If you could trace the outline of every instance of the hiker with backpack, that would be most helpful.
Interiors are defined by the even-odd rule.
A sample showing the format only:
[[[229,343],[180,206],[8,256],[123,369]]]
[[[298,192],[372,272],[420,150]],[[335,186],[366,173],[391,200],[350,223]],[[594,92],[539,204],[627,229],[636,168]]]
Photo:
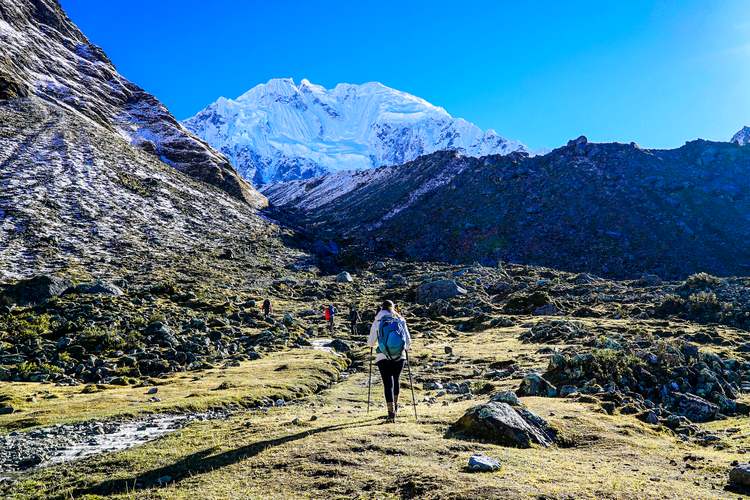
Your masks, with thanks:
[[[355,304],[350,307],[349,313],[350,331],[352,335],[356,335],[357,331],[357,327],[358,323],[362,321],[361,315]]]
[[[325,309],[324,314],[325,319],[328,323],[328,325],[331,335],[334,331],[334,320],[337,310],[333,304],[329,304]]]
[[[400,377],[411,343],[411,339],[405,319],[398,313],[393,302],[385,299],[373,322],[368,339],[368,345],[376,348],[375,364],[380,372],[383,383],[388,415],[387,422],[395,422],[398,409],[398,401],[400,389]]]

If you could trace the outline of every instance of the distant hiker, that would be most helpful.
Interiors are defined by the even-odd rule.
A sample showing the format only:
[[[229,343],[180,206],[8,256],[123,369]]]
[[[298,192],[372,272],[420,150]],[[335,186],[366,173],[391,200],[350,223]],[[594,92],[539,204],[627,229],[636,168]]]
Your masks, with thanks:
[[[375,361],[382,377],[388,414],[387,421],[394,423],[398,409],[398,401],[400,389],[400,376],[406,357],[406,351],[410,348],[411,340],[406,321],[396,310],[394,303],[389,300],[385,300],[375,318],[370,329],[368,340],[369,347],[377,347]]]
[[[333,304],[329,304],[324,311],[324,315],[325,319],[328,323],[328,327],[331,333],[335,332],[334,331],[334,320],[335,316],[338,311]]]
[[[267,297],[262,304],[262,308],[265,320],[266,318],[267,320],[272,311],[272,306],[271,302]]]
[[[357,327],[358,323],[362,321],[362,318],[360,313],[355,305],[351,305],[349,312],[349,316],[350,330],[352,335],[356,335],[357,331]]]

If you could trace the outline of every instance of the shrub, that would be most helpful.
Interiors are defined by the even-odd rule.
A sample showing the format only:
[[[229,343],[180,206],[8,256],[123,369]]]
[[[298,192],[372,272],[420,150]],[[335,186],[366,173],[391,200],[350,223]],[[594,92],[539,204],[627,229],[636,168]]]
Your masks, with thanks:
[[[685,281],[684,287],[692,289],[704,289],[718,286],[722,282],[719,278],[704,272],[700,272],[692,275],[688,277]]]
[[[18,316],[17,315],[7,314],[0,321],[0,332],[5,331],[8,339],[14,342],[21,342],[49,334],[52,329],[52,322],[50,316],[46,314],[26,314]]]
[[[719,314],[723,308],[715,293],[711,292],[702,291],[689,295],[687,302],[688,312],[691,317],[698,320],[709,321],[717,321],[720,319]]]

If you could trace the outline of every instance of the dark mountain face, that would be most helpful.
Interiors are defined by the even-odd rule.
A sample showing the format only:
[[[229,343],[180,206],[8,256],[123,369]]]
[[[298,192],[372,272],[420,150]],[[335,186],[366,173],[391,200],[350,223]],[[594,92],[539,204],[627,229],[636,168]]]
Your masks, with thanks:
[[[6,106],[8,101],[25,97],[36,97],[78,116],[78,120],[89,120],[192,177],[217,186],[231,195],[258,207],[265,205],[265,199],[237,174],[226,158],[184,129],[157,99],[121,76],[101,49],[91,44],[64,13],[56,0],[4,0],[0,5],[0,105]]]
[[[589,271],[613,277],[633,277],[649,271],[665,277],[683,276],[700,270],[723,275],[746,274],[750,266],[750,197],[750,150],[734,144],[695,141],[675,150],[644,150],[633,144],[592,144],[581,138],[544,156],[530,157],[519,154],[473,159],[442,151],[401,166],[389,168],[365,183],[349,182],[350,191],[311,211],[304,208],[315,200],[305,199],[305,192],[320,192],[327,178],[313,180],[299,187],[292,200],[282,187],[266,191],[272,203],[284,201],[279,214],[316,232],[354,242],[358,251],[387,252],[417,259],[493,263],[500,259],[576,271]]]

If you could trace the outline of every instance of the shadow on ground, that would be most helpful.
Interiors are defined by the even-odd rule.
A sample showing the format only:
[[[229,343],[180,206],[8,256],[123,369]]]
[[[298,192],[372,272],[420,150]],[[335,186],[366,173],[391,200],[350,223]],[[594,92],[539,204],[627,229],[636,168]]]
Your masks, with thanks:
[[[260,441],[232,450],[214,455],[216,448],[210,448],[193,453],[172,464],[126,478],[104,481],[88,487],[75,490],[71,494],[75,497],[91,494],[103,495],[127,493],[161,486],[158,480],[167,476],[171,477],[170,482],[178,482],[184,478],[204,473],[239,462],[245,459],[253,457],[268,449],[318,434],[360,427],[374,426],[380,419],[369,419],[371,420],[320,427],[273,439]]]

